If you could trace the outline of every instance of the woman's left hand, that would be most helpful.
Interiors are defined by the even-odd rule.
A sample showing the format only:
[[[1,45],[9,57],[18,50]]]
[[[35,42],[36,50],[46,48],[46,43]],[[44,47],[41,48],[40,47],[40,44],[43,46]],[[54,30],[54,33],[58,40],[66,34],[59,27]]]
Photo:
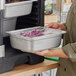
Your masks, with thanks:
[[[46,50],[42,51],[36,52],[34,53],[42,56],[52,57],[54,52],[53,50]]]
[[[61,48],[57,49],[47,50],[36,52],[34,53],[42,56],[51,57],[57,57],[68,58],[68,56],[66,56],[66,55],[62,50]]]

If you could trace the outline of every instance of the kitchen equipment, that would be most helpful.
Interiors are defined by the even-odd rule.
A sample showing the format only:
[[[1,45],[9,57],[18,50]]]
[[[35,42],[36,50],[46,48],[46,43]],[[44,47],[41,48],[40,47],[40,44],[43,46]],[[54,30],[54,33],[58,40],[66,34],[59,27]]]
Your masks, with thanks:
[[[10,31],[15,30],[16,26],[16,24],[17,18],[10,18],[8,19],[4,19],[3,22],[3,37],[9,36],[6,34],[6,31]]]
[[[47,49],[54,48],[60,45],[62,36],[62,34],[66,33],[66,31],[63,31],[49,28],[39,27],[32,27],[34,28],[29,28],[20,30],[12,31],[8,32],[9,36],[10,34],[10,39],[12,47],[16,49],[18,49],[24,52],[33,52]],[[34,29],[38,29],[39,31],[39,29],[43,31],[44,29],[43,35],[41,36],[31,38],[29,37],[24,37],[19,34],[22,32],[29,32],[33,30]]]
[[[4,13],[4,17],[7,18],[20,16],[25,15],[27,15],[31,13],[33,1],[29,0],[27,1],[25,1],[12,3],[5,4]]]
[[[0,69],[1,67],[0,72],[0,74],[6,72],[10,71],[16,66],[18,66],[24,64],[35,64],[40,63],[44,61],[44,57],[37,55],[36,55],[32,53],[26,53],[22,52],[19,50],[17,50],[11,47],[10,43],[10,39],[9,39],[8,35],[5,34],[7,36],[3,36],[4,34],[2,34],[6,32],[4,31],[8,31],[5,29],[11,30],[11,26],[12,28],[15,27],[15,30],[24,28],[28,27],[29,29],[29,27],[38,26],[43,26],[44,24],[44,5],[43,7],[44,3],[44,0],[37,0],[39,1],[35,0],[31,0],[33,1],[32,10],[30,14],[26,15],[26,13],[23,17],[22,15],[18,16],[16,14],[16,17],[12,16],[12,18],[8,18],[8,16],[5,20],[4,13],[5,9],[5,5],[8,5],[6,4],[5,4],[5,0],[0,0]],[[13,26],[15,23],[16,20],[16,24],[17,25]],[[7,24],[8,24],[10,25],[6,25]],[[10,10],[9,12],[11,12]],[[6,27],[8,26],[8,28]],[[25,2],[24,3],[25,5]]]

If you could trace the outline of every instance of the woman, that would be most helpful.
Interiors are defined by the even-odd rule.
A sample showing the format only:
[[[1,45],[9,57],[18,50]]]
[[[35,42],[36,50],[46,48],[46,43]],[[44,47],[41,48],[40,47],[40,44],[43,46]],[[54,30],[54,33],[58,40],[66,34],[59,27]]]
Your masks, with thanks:
[[[54,56],[59,57],[60,57],[58,69],[57,74],[57,76],[76,76],[76,0],[75,0],[72,5],[69,11],[67,19],[66,24],[62,24],[52,23],[45,27],[51,28],[63,30],[67,30],[67,32],[64,36],[63,38],[64,42],[63,44],[64,44],[62,48],[58,49],[50,50],[46,50],[38,52],[36,52],[36,54],[49,57],[56,57]]]

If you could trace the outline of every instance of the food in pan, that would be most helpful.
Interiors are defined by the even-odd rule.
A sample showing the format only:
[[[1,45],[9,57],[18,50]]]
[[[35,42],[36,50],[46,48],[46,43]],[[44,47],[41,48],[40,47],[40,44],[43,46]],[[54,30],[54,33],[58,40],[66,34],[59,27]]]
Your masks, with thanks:
[[[41,30],[41,31],[37,29],[32,30],[34,31],[25,32],[21,32],[20,35],[26,37],[30,37],[31,38],[40,36],[44,35],[43,31],[44,33],[44,30]]]

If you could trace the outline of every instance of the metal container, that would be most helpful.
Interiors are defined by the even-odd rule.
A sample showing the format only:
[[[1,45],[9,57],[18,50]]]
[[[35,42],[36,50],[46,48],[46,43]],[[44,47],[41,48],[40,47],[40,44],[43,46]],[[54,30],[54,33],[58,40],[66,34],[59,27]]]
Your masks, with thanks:
[[[33,1],[21,1],[23,2],[18,2],[5,4],[4,13],[4,18],[8,18],[20,16],[25,15],[27,15],[31,13]]]
[[[41,27],[33,27],[35,28],[30,28],[19,30],[7,32],[10,36],[11,44],[13,48],[18,49],[24,52],[34,52],[42,50],[54,48],[60,45],[62,37],[62,34],[66,33],[66,31],[64,31],[53,29]],[[20,32],[28,32],[33,30],[34,29],[36,28],[41,28],[45,29],[44,34],[44,35],[37,37],[29,38],[31,37],[24,37],[20,35]]]

